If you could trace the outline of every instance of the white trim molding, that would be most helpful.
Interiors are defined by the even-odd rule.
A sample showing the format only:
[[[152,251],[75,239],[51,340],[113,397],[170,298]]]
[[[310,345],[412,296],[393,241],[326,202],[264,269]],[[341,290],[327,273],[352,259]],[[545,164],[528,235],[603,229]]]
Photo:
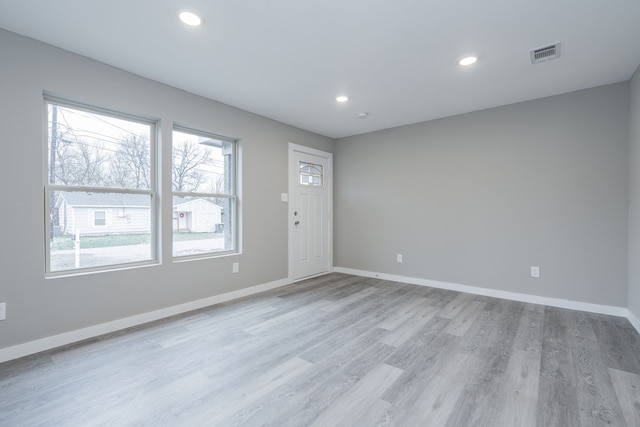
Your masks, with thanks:
[[[504,291],[472,286],[439,281],[408,277],[360,270],[348,268],[335,267],[333,271],[337,272],[354,275],[411,284],[474,294],[516,301],[550,306],[595,313],[629,318],[630,322],[634,323],[629,317],[630,313],[627,308],[621,307],[604,305],[547,297]],[[640,330],[636,324],[636,329]]]
[[[628,310],[628,312],[627,317],[629,321],[640,334],[640,321],[636,315],[630,310]]]
[[[292,283],[288,278],[271,282],[166,308],[72,331],[0,349],[0,363],[12,360],[121,330],[218,304],[253,295],[288,285]],[[635,314],[626,308],[588,303],[502,291],[465,285],[367,271],[338,267],[331,269],[335,272],[430,287],[499,298],[516,301],[616,316],[626,317],[636,330],[640,333],[640,321]]]
[[[227,293],[214,296],[145,313],[92,326],[47,337],[9,347],[0,349],[0,363],[74,343],[158,320],[237,299],[285,286],[292,283],[287,279],[279,280]]]

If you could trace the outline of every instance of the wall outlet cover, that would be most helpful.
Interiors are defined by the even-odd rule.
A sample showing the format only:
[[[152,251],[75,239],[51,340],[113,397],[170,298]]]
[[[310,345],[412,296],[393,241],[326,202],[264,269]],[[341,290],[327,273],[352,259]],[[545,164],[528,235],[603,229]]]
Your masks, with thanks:
[[[540,267],[538,266],[531,266],[531,277],[535,278],[539,278],[540,276]]]

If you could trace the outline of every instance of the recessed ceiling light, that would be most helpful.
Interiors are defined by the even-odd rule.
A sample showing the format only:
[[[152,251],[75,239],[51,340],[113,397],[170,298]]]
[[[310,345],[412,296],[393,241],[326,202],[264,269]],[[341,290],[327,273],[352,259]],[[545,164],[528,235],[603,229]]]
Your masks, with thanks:
[[[350,97],[342,95],[337,97],[336,96],[336,101],[342,103],[346,102],[350,99],[348,98]]]
[[[468,66],[473,64],[477,62],[478,58],[477,56],[472,55],[468,55],[463,57],[458,61],[459,65],[464,66]]]
[[[197,15],[191,12],[184,11],[179,14],[179,17],[182,22],[190,26],[198,26],[202,24],[202,19]]]

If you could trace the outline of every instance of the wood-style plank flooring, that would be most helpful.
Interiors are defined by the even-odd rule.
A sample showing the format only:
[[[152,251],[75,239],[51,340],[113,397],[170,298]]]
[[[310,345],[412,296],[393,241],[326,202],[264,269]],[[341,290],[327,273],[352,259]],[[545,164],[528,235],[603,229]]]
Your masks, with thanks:
[[[0,365],[0,425],[5,426],[328,426],[446,426],[503,427],[526,426],[640,426],[640,336],[625,319],[341,274],[331,274],[249,298],[212,307]]]

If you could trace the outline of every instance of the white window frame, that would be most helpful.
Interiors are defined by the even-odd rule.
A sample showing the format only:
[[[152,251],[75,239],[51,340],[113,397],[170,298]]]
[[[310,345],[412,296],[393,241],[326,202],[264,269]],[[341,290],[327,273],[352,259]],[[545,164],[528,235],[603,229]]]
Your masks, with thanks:
[[[44,93],[44,127],[43,156],[44,200],[45,246],[45,277],[67,276],[72,275],[115,270],[137,266],[158,264],[159,260],[158,256],[159,212],[157,184],[158,180],[157,155],[157,137],[159,125],[159,120],[110,110],[67,100]],[[49,143],[48,108],[50,104],[80,110],[87,112],[139,123],[150,126],[150,182],[149,189],[131,189],[90,186],[82,186],[51,184],[49,178]],[[150,195],[150,260],[114,264],[110,264],[102,266],[51,271],[51,250],[49,242],[52,231],[50,217],[51,208],[50,203],[50,197],[51,191],[69,191],[70,190],[80,192],[134,194]],[[105,227],[108,216],[105,211]]]
[[[174,146],[173,135],[173,131],[181,132],[231,143],[232,147],[231,164],[231,194],[212,193],[202,192],[177,192],[172,190],[172,197],[179,197],[226,198],[230,199],[232,204],[231,229],[232,234],[230,237],[231,249],[220,251],[214,251],[190,255],[173,255],[173,238],[171,245],[172,258],[176,262],[197,259],[212,258],[239,253],[239,233],[240,227],[239,220],[240,216],[239,212],[238,189],[238,139],[233,138],[176,124],[174,123],[172,130],[172,151]],[[174,219],[172,214],[172,229]],[[224,215],[230,215],[226,211]]]

